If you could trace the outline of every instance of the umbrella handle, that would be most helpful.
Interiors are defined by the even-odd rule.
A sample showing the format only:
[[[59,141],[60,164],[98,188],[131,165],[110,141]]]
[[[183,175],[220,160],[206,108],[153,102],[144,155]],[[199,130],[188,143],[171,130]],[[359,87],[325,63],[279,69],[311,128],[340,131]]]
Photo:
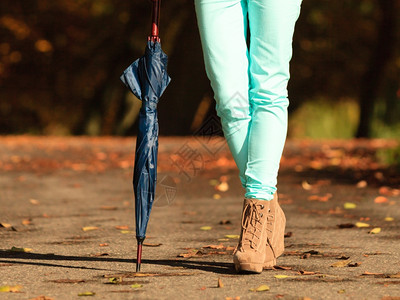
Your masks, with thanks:
[[[153,4],[152,15],[152,22],[151,35],[148,39],[154,42],[156,42],[154,41],[160,42],[159,33],[159,28],[160,10],[161,0],[152,0]]]

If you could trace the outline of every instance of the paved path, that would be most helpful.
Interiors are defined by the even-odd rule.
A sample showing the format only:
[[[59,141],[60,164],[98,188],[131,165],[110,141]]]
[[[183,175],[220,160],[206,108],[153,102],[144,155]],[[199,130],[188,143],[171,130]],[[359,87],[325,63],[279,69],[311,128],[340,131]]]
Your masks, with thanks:
[[[134,216],[131,182],[134,138],[61,138],[1,137],[0,142],[0,289],[12,288],[18,293],[0,292],[0,299],[31,299],[42,295],[54,299],[78,299],[80,293],[93,292],[92,299],[231,299],[342,299],[400,299],[400,268],[400,214],[399,175],[394,169],[385,168],[376,161],[374,154],[384,148],[397,146],[392,141],[341,141],[321,142],[287,141],[279,179],[279,197],[288,220],[285,239],[286,251],[280,259],[276,270],[265,271],[260,275],[236,275],[232,267],[231,255],[240,226],[242,191],[232,159],[222,139],[161,138],[160,143],[158,194],[152,213],[143,255],[142,274],[134,274],[136,245],[134,231]],[[269,286],[269,291],[253,291],[265,285]],[[375,228],[382,229],[378,234],[368,233]],[[357,222],[365,223],[367,227],[356,227]],[[224,285],[218,288],[218,281]]]

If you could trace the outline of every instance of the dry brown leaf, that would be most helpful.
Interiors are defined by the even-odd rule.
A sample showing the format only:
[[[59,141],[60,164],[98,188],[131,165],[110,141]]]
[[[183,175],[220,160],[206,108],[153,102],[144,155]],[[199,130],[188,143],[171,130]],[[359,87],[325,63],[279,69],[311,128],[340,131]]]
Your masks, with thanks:
[[[98,245],[101,247],[106,247],[110,245],[107,243],[102,243]]]
[[[234,297],[226,297],[225,300],[240,300],[240,297],[238,296]]]
[[[316,272],[312,271],[299,270],[298,272],[302,275],[313,275],[318,274]]]
[[[365,271],[363,274],[360,274],[364,276],[370,276],[368,275],[375,276],[381,276],[385,274],[381,273],[377,273]]]
[[[115,206],[101,206],[100,209],[103,210],[107,210],[108,211],[113,210],[117,210],[117,207]]]
[[[218,223],[221,225],[223,225],[232,224],[230,220],[222,220]]]
[[[158,247],[162,245],[162,243],[143,243],[143,246],[150,247]]]
[[[343,223],[345,224],[340,224],[336,225],[337,227],[341,229],[346,228],[351,228],[355,227],[355,224],[349,223]]]
[[[277,265],[273,267],[274,269],[287,270],[292,270],[292,267],[280,266]]]
[[[202,248],[207,249],[225,249],[226,247],[222,245],[224,244],[218,244],[220,245],[207,245],[202,247]]]
[[[13,226],[11,224],[7,223],[0,223],[0,227],[6,228],[10,228]]]

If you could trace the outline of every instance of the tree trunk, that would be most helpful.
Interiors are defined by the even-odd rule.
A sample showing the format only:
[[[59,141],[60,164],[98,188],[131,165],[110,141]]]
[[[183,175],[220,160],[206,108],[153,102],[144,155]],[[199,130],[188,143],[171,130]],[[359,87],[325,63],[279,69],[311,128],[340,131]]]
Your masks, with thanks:
[[[369,67],[363,77],[361,84],[361,88],[359,97],[360,105],[360,119],[356,137],[361,138],[366,138],[371,137],[371,126],[375,104],[380,86],[387,64],[389,63],[395,47],[396,21],[398,17],[396,10],[396,0],[379,0],[378,2],[381,12],[381,19],[375,46],[369,63]]]

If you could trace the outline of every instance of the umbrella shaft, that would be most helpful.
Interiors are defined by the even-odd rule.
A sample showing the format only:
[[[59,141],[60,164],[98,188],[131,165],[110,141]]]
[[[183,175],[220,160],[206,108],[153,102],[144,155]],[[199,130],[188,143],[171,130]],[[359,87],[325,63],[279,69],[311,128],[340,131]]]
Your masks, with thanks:
[[[161,0],[153,0],[152,22],[152,24],[150,40],[159,42],[159,30],[160,8]]]

